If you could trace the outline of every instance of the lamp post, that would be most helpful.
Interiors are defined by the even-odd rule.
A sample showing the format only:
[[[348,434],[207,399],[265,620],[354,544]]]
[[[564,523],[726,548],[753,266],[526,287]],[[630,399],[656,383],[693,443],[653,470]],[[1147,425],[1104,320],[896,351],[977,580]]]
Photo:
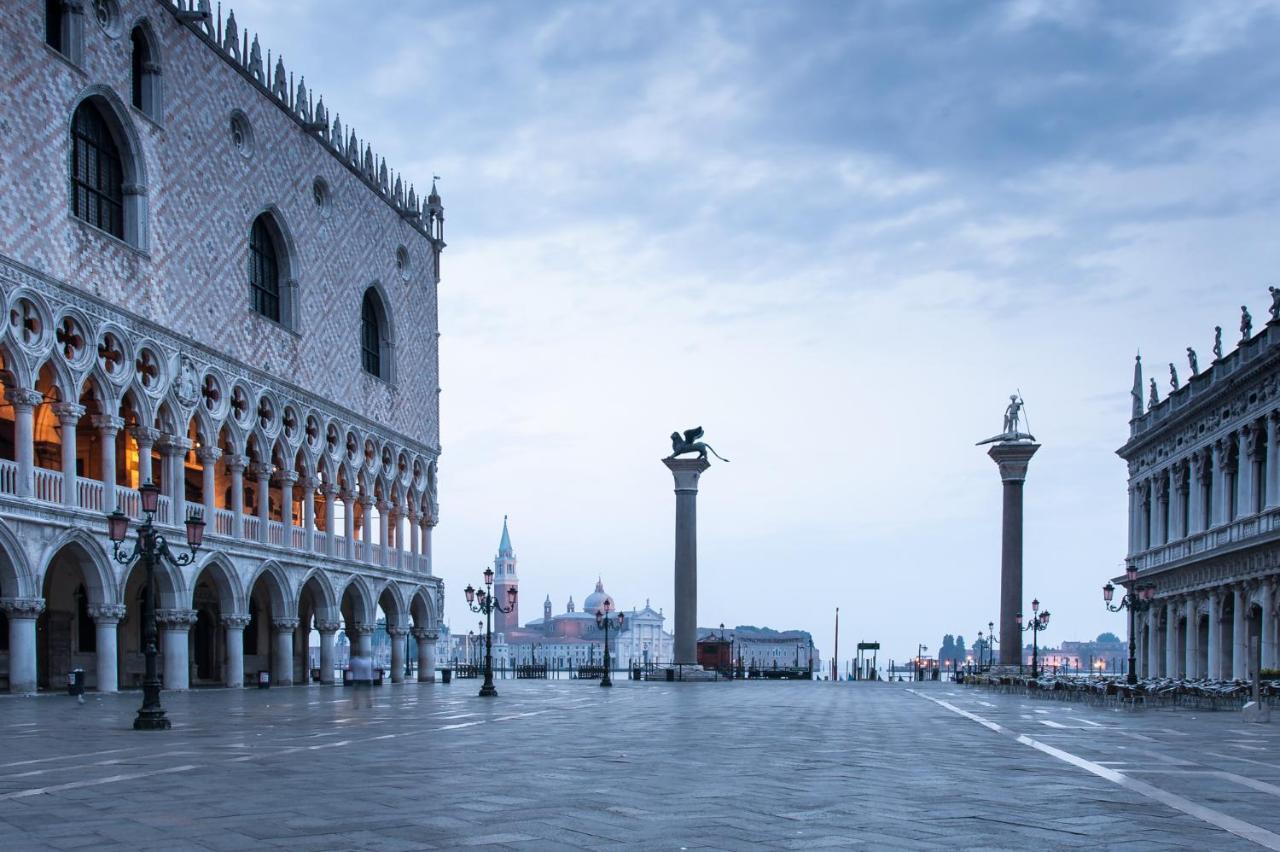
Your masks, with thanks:
[[[610,674],[611,662],[609,643],[609,632],[611,628],[620,630],[624,622],[624,616],[622,612],[617,613],[616,618],[612,615],[613,609],[612,601],[606,597],[603,607],[595,612],[596,626],[604,629],[604,642],[603,661],[604,673],[599,686],[604,687],[611,687],[612,683]]]
[[[134,721],[134,730],[163,730],[171,727],[160,702],[160,681],[156,666],[158,633],[156,619],[155,567],[161,559],[176,567],[182,567],[194,561],[196,551],[202,543],[205,522],[193,509],[185,521],[187,544],[191,553],[173,555],[164,537],[157,532],[153,522],[158,503],[160,489],[149,480],[139,488],[144,517],[137,530],[137,542],[131,552],[125,552],[121,547],[128,534],[129,518],[118,508],[107,516],[108,534],[114,546],[113,557],[119,563],[129,565],[136,559],[141,560],[145,573],[145,596],[143,609],[145,670],[143,685],[143,702]]]
[[[1050,619],[1050,614],[1048,610],[1041,612],[1039,599],[1033,599],[1032,603],[1033,615],[1023,626],[1021,612],[1016,615],[1019,628],[1023,631],[1031,630],[1033,634],[1033,651],[1032,674],[1033,679],[1039,678],[1038,659],[1038,633],[1046,629]]]
[[[922,667],[923,661],[922,659],[923,651],[928,650],[927,646],[923,644],[918,644],[918,653],[916,659],[916,681],[922,681]]]
[[[498,693],[493,682],[492,653],[492,613],[496,611],[505,614],[512,612],[516,603],[517,591],[516,586],[507,586],[508,605],[504,607],[497,600],[492,591],[494,573],[492,568],[486,568],[483,574],[485,587],[478,590],[468,585],[464,591],[467,604],[472,611],[485,614],[484,630],[485,638],[485,679],[479,693],[479,697],[496,697]]]
[[[1148,608],[1155,595],[1156,585],[1150,582],[1139,585],[1137,581],[1137,568],[1131,565],[1126,568],[1126,577],[1128,589],[1118,604],[1112,605],[1115,588],[1109,581],[1103,588],[1104,604],[1109,611],[1116,612],[1127,608],[1129,612],[1129,657],[1127,681],[1129,685],[1137,685],[1136,660],[1136,614]]]

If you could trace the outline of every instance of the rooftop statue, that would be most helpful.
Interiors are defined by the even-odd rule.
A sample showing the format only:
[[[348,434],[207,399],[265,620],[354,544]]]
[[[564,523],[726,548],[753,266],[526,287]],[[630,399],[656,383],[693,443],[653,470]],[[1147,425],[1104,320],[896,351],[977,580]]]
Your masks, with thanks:
[[[1159,398],[1156,381],[1153,377],[1150,381],[1150,389],[1148,403],[1148,409],[1153,408],[1159,404]]]
[[[1190,373],[1192,377],[1197,376],[1198,374],[1198,359],[1195,351],[1191,346],[1186,349],[1189,361]]]
[[[1280,288],[1273,286],[1269,286],[1268,289],[1272,299],[1272,303],[1270,309],[1270,313],[1272,321],[1280,321]]]
[[[1213,353],[1215,357],[1215,361],[1221,360],[1223,356],[1222,335],[1222,330],[1221,326],[1215,326],[1215,334],[1213,348]]]
[[[1170,380],[1171,388],[1175,391],[1179,389],[1179,381],[1175,365],[1172,363],[1169,364],[1170,374]]]
[[[726,462],[730,461],[722,457],[707,444],[699,440],[704,435],[703,427],[695,427],[684,431],[683,436],[678,432],[671,433],[673,452],[667,459],[673,459],[678,456],[690,453],[697,453],[700,460],[707,460],[707,452],[712,453],[719,460]]]
[[[1012,394],[1005,411],[1003,421],[1002,433],[977,443],[978,445],[1001,442],[1030,441],[1036,440],[1031,434],[1020,431],[1021,411],[1025,404],[1020,394]]]
[[[1252,327],[1252,317],[1246,306],[1242,305],[1241,308],[1242,313],[1241,317],[1240,328],[1242,336],[1242,341],[1247,341],[1251,335]]]

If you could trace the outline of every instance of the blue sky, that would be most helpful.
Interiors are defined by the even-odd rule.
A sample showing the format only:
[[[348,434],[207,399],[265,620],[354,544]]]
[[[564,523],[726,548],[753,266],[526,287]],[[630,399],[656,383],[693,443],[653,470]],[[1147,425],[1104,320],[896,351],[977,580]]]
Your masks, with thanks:
[[[842,657],[856,639],[878,639],[899,660],[952,631],[971,639],[997,614],[1000,488],[995,466],[973,442],[997,432],[1007,394],[1020,387],[1041,449],[1028,476],[1025,587],[1055,613],[1049,641],[1123,631],[1122,618],[1104,613],[1098,587],[1117,570],[1125,548],[1125,469],[1113,452],[1125,440],[1134,350],[1166,390],[1169,360],[1185,375],[1185,346],[1207,355],[1215,323],[1234,330],[1242,302],[1263,318],[1278,265],[1280,6],[1273,2],[1193,3],[413,3],[381,6],[259,1],[236,5],[237,17],[420,190],[437,173],[448,216],[440,302],[442,365],[442,521],[436,535],[436,568],[451,590],[448,614],[455,627],[471,624],[458,592],[493,559],[504,513],[510,514],[527,618],[589,592],[598,574],[621,603],[671,607],[673,493],[661,459],[669,432],[699,424],[730,463],[707,473],[700,498],[700,621],[809,628],[829,654],[833,607],[842,607]]]

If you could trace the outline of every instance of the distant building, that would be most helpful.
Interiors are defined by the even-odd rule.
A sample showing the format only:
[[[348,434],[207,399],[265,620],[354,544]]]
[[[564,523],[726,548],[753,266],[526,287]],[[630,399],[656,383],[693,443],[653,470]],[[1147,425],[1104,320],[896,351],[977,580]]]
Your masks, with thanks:
[[[708,640],[718,642],[722,636],[731,644],[730,654],[737,664],[745,668],[818,671],[819,655],[809,632],[800,630],[781,631],[744,625],[733,628],[699,628],[698,641],[702,643]]]

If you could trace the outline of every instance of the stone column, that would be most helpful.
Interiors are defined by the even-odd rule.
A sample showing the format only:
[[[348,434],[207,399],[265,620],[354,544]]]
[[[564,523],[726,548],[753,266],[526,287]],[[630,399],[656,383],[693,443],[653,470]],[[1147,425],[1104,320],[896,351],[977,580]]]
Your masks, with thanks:
[[[325,498],[325,509],[326,555],[337,556],[337,539],[335,526],[336,520],[336,499],[339,491],[336,486],[327,482],[323,484],[321,491]]]
[[[96,649],[96,679],[98,693],[112,693],[118,691],[118,652],[117,643],[119,622],[126,616],[126,606],[118,604],[92,605],[88,610],[95,623]]]
[[[1208,463],[1200,452],[1192,455],[1190,462],[1188,502],[1189,502],[1187,536],[1205,530],[1203,497],[1205,490],[1204,486],[1209,468]]]
[[[439,636],[439,631],[422,628],[414,628],[412,632],[417,642],[418,656],[418,672],[417,677],[419,682],[435,682],[435,660],[436,646]]]
[[[391,679],[393,683],[403,683],[405,674],[406,650],[406,640],[409,632],[407,628],[395,626],[388,626],[387,631],[391,641]]]
[[[202,446],[197,451],[196,456],[202,467],[202,490],[203,516],[208,527],[206,531],[216,532],[216,464],[222,454],[221,448],[217,447]]]
[[[1246,425],[1238,434],[1237,474],[1236,479],[1236,518],[1254,514],[1254,459],[1256,446],[1253,437],[1253,432],[1256,427]]]
[[[76,427],[80,419],[84,415],[85,407],[76,403],[61,402],[53,404],[52,409],[60,424],[61,453],[63,504],[69,507],[78,507],[78,491],[76,479],[77,440]]]
[[[372,496],[362,495],[358,501],[361,508],[361,549],[359,558],[365,562],[373,562],[371,524],[371,516],[374,500]]]
[[[243,652],[243,638],[244,630],[250,622],[249,615],[225,615],[220,619],[225,631],[226,661],[225,684],[230,687],[243,687],[245,683]]]
[[[1246,590],[1243,585],[1237,585],[1234,590],[1234,609],[1233,620],[1232,679],[1237,680],[1245,680],[1248,672],[1248,643],[1247,639],[1246,618],[1248,599]]]
[[[1222,656],[1221,647],[1222,635],[1220,615],[1221,609],[1219,590],[1213,589],[1207,593],[1209,622],[1207,655],[1208,659],[1208,668],[1204,675],[1213,680],[1222,680]]]
[[[424,571],[427,576],[433,576],[433,560],[432,537],[433,530],[437,520],[432,516],[424,519],[421,542],[422,558],[424,566]]]
[[[1264,509],[1271,509],[1280,507],[1280,479],[1280,447],[1278,443],[1277,417],[1280,416],[1280,411],[1271,411],[1265,418],[1265,438],[1266,444],[1265,469],[1265,498]]]
[[[357,653],[372,657],[371,637],[373,630],[373,625],[359,624],[346,629],[353,653]]]
[[[697,613],[697,557],[696,500],[700,475],[711,466],[705,458],[684,459],[668,458],[662,461],[674,475],[676,506],[674,577],[674,663],[678,665],[696,665]]]
[[[252,472],[256,478],[257,513],[259,521],[259,542],[266,543],[269,539],[268,531],[270,510],[269,503],[269,487],[271,475],[274,471],[274,465],[259,463],[254,465]],[[275,676],[273,671],[273,680]]]
[[[244,495],[243,490],[243,478],[247,465],[247,457],[237,454],[227,456],[226,467],[231,486],[231,535],[235,538],[243,538]]]
[[[302,515],[304,534],[304,549],[309,553],[314,553],[315,521],[315,503],[314,499],[316,484],[315,478],[309,474],[299,479],[299,485],[301,489]]]
[[[1022,632],[1016,617],[1022,610],[1023,488],[1029,462],[1040,446],[1036,442],[1000,442],[991,447],[988,454],[998,466],[1003,486],[1000,617],[1000,665],[1017,666],[1021,662]]]
[[[286,547],[291,546],[291,541],[293,522],[293,488],[298,479],[297,471],[287,470],[281,470],[275,475],[281,491],[281,514],[283,527],[282,542]]]
[[[1276,606],[1276,592],[1274,584],[1269,581],[1263,584],[1262,605],[1262,614],[1260,626],[1261,630],[1261,669],[1277,669],[1276,625],[1277,619],[1275,610]]]
[[[354,493],[346,490],[342,495],[344,506],[344,556],[349,561],[354,561],[355,557],[354,527],[356,502]]]
[[[1157,677],[1159,673],[1159,632],[1160,628],[1159,613],[1153,604],[1146,610],[1147,632],[1147,641],[1146,652],[1148,677]]]
[[[1198,604],[1195,596],[1188,596],[1185,603],[1185,614],[1187,626],[1184,637],[1185,643],[1184,651],[1185,655],[1185,676],[1190,679],[1198,678],[1203,676],[1199,670],[1198,659],[1199,641],[1197,611]]]
[[[15,413],[15,452],[18,470],[16,488],[18,497],[32,497],[34,490],[34,435],[33,428],[34,408],[43,402],[43,395],[36,390],[20,388],[9,388],[5,393],[5,399],[13,406]],[[34,691],[35,676],[33,668],[32,681]]]
[[[1230,439],[1223,438],[1214,444],[1213,449],[1212,517],[1212,526],[1219,526],[1229,522],[1228,507],[1229,492],[1227,487],[1228,457],[1228,443]]]
[[[378,562],[383,567],[387,566],[388,562],[387,556],[389,548],[389,513],[393,504],[386,500],[377,500],[376,505],[379,515],[379,531]]]
[[[410,563],[413,571],[421,570],[420,550],[419,545],[420,538],[419,534],[420,530],[421,514],[411,509],[407,512],[409,536],[409,544],[408,551],[411,557]]]
[[[320,636],[320,665],[321,675],[320,679],[322,684],[334,684],[335,652],[335,645],[336,633],[340,628],[340,623],[336,621],[324,621],[316,620],[316,628]]]
[[[188,637],[190,628],[197,620],[197,611],[186,609],[156,609],[157,626],[161,629],[161,648],[163,656],[163,670],[164,688],[170,690],[185,690],[189,688],[189,668]]]
[[[294,664],[294,634],[300,622],[299,618],[274,618],[272,622],[273,633],[272,686],[288,686],[293,684]]]
[[[1184,481],[1183,467],[1181,463],[1176,463],[1169,468],[1169,494],[1167,518],[1166,542],[1178,540],[1186,535],[1186,531],[1181,528],[1181,523],[1183,508],[1183,495],[1180,484]]]
[[[37,685],[36,620],[46,607],[42,598],[0,598],[0,610],[4,611],[7,617],[9,628],[9,692],[17,694],[35,693]]]
[[[117,487],[116,476],[117,470],[116,437],[124,423],[122,418],[106,415],[93,415],[90,420],[91,425],[97,429],[100,437],[103,496],[103,511],[109,513],[117,509],[117,500],[116,491]]]
[[[144,484],[153,480],[152,457],[152,450],[160,435],[159,431],[150,427],[135,425],[129,429],[135,440],[138,452],[139,483]]]
[[[1168,472],[1163,472],[1156,477],[1154,485],[1155,499],[1154,517],[1152,524],[1154,532],[1152,546],[1167,544],[1169,538],[1169,524],[1171,519],[1169,508],[1169,502],[1170,481]]]
[[[1177,651],[1178,641],[1176,632],[1177,628],[1177,603],[1171,599],[1166,602],[1165,643],[1165,659],[1164,676],[1169,677],[1176,677],[1178,673],[1177,658]]]
[[[1128,487],[1128,512],[1128,544],[1127,555],[1132,556],[1138,552],[1137,540],[1137,518],[1139,511],[1139,506],[1137,494],[1137,486],[1131,481]]]
[[[191,441],[182,436],[165,436],[158,446],[165,463],[164,490],[170,498],[171,504],[170,524],[181,527],[186,518],[185,489],[185,457],[191,446]]]

